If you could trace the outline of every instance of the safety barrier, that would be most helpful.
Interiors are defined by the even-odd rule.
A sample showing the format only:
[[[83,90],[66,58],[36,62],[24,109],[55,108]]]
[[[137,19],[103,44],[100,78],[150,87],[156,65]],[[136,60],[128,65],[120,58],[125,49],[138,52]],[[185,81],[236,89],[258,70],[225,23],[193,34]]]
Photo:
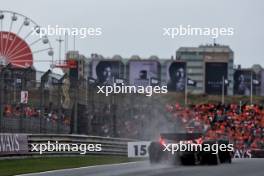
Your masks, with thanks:
[[[128,156],[128,142],[135,142],[136,140],[120,138],[115,138],[95,136],[80,135],[66,134],[30,134],[16,133],[18,134],[12,133],[0,133],[0,156],[37,156],[47,155],[51,156],[64,155],[80,155],[81,151],[80,150],[74,151],[60,151],[56,150],[50,151],[44,151],[42,155],[41,155],[39,151],[33,150],[33,145],[36,144],[39,146],[42,144],[48,144],[48,142],[54,144],[58,143],[59,144],[78,144],[76,145],[84,144],[88,145],[89,144],[100,144],[101,148],[101,151],[86,151],[86,154],[107,155],[117,155]],[[252,149],[250,150],[242,151],[239,150],[235,151],[236,158],[246,158],[250,157],[255,158],[264,158],[264,150],[258,149]],[[137,146],[137,150],[139,147],[141,150],[143,144],[139,146]],[[132,147],[133,151],[136,147]]]
[[[252,148],[251,153],[254,158],[264,158],[264,150],[262,149],[253,149]]]
[[[40,155],[39,151],[33,150],[33,144],[46,144],[49,142],[55,144],[56,142],[59,144],[100,144],[102,151],[87,151],[86,154],[109,155],[122,155],[127,156],[127,142],[134,140],[129,139],[118,138],[102,137],[96,136],[78,135],[56,134],[20,134],[0,133],[0,156],[33,156]],[[55,150],[53,151],[49,151],[43,152],[42,156],[43,155],[80,155],[80,151],[59,151]]]

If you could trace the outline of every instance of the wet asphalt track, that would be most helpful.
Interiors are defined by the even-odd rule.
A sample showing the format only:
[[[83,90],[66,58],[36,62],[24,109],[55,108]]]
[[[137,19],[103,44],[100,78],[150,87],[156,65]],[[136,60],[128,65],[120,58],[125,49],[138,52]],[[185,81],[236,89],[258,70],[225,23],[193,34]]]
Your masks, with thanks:
[[[113,165],[95,166],[73,169],[60,170],[56,171],[50,171],[42,173],[34,174],[26,174],[26,176],[264,176],[264,159],[235,159],[232,164],[223,164],[216,166],[174,166],[162,164],[155,165],[151,165],[145,161]]]

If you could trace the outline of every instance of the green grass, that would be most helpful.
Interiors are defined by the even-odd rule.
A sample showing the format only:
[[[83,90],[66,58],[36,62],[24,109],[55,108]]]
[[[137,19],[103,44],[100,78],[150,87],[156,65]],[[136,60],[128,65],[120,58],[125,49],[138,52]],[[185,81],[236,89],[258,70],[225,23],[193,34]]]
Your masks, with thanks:
[[[134,161],[126,157],[118,156],[97,156],[91,155],[93,156],[73,157],[43,157],[39,158],[23,159],[1,160],[0,161],[0,176],[7,176],[19,174],[38,172],[45,171],[61,169],[72,168],[87,166],[97,165],[108,164],[120,163]]]

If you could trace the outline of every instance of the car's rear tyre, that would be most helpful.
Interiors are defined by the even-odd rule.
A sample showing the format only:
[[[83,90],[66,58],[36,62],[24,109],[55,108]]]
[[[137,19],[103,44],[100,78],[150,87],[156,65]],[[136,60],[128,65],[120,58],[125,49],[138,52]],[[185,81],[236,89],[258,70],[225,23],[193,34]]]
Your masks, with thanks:
[[[149,160],[151,164],[160,163],[162,159],[163,155],[163,148],[161,144],[157,142],[151,142],[151,143],[148,149],[149,153]]]
[[[196,161],[195,156],[193,155],[189,155],[187,156],[183,156],[180,158],[182,166],[183,165],[195,165]]]
[[[205,165],[203,164],[214,165],[218,165],[220,162],[218,154],[205,153],[207,154],[203,154],[202,158],[201,156],[201,160],[200,164]]]

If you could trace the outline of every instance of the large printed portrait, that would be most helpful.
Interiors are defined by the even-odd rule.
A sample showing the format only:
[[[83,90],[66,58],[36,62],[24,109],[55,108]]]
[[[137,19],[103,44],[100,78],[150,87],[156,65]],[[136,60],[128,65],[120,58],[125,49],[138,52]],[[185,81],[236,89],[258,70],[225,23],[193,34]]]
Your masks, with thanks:
[[[102,85],[113,85],[115,79],[120,78],[124,78],[124,65],[121,61],[113,60],[93,60],[91,64],[92,64],[92,77],[97,80],[98,83]]]
[[[251,71],[249,70],[236,70],[234,74],[234,94],[239,95],[244,95],[248,96],[250,95],[251,79]]]
[[[185,90],[186,72],[186,63],[184,62],[169,62],[171,63],[167,63],[167,85],[168,91],[176,91],[178,92],[183,91]]]
[[[130,85],[140,86],[144,86],[145,87],[151,84],[150,83],[151,78],[155,78],[159,79],[160,75],[160,64],[158,61],[148,60],[132,60],[130,61],[129,62],[129,81]]]

